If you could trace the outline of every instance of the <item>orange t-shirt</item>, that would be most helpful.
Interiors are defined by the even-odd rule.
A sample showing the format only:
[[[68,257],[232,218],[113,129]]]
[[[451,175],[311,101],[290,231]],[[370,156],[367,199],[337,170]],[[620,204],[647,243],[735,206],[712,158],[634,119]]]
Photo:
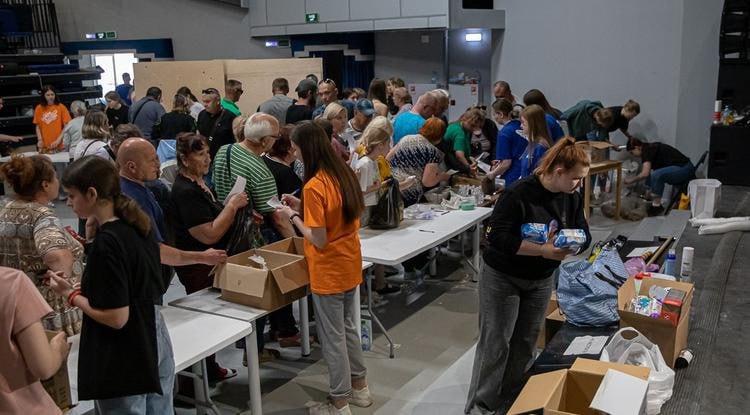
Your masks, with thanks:
[[[350,223],[344,223],[343,214],[343,205],[338,182],[325,173],[321,171],[306,183],[303,189],[304,211],[304,224],[309,227],[326,228],[328,242],[325,248],[321,249],[316,248],[311,242],[305,239],[304,250],[309,269],[311,288],[312,292],[318,294],[334,294],[346,292],[354,288],[362,282],[361,249],[358,233],[359,225],[359,218]]]
[[[35,108],[33,123],[39,127],[43,142],[44,148],[49,148],[52,143],[60,136],[65,125],[72,120],[69,111],[63,104],[49,105],[39,105]],[[57,148],[63,148],[62,140]]]

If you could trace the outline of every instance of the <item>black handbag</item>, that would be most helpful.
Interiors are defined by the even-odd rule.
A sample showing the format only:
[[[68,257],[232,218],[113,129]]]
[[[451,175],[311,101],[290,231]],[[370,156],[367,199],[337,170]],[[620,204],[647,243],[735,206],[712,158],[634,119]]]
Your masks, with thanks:
[[[380,196],[377,204],[372,209],[368,226],[373,229],[390,229],[397,228],[403,218],[403,214],[404,206],[398,182],[394,179],[390,177],[385,180],[389,180],[385,190]]]

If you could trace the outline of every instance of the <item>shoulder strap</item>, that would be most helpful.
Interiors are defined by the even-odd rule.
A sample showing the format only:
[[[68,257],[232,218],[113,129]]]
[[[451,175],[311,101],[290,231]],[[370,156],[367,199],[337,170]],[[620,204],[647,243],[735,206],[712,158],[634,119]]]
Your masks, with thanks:
[[[105,145],[104,148],[107,152],[113,161],[116,160],[116,156],[115,154],[109,145]]]
[[[88,150],[91,146],[92,145],[98,141],[99,140],[95,140],[91,142],[85,147],[85,148],[83,152],[81,153],[81,157],[85,157]]]
[[[232,143],[227,146],[226,153],[225,152],[226,163],[227,173],[230,179],[231,179],[231,151],[232,147],[234,144]]]
[[[143,108],[151,99],[149,98],[147,98],[138,108],[135,112],[132,120],[130,121],[134,123],[135,123],[139,114]]]

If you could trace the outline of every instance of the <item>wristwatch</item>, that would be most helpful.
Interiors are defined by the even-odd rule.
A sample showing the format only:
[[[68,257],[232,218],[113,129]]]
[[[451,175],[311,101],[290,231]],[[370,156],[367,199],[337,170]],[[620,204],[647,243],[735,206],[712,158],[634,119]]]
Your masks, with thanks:
[[[292,215],[291,215],[289,219],[292,224],[294,225],[294,218],[296,217],[300,217],[300,218],[302,217],[298,214],[296,213]]]

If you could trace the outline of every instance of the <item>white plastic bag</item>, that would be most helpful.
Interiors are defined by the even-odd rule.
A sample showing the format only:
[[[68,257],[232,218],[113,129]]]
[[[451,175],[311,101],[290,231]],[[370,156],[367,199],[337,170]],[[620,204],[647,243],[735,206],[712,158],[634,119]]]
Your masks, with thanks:
[[[691,214],[692,218],[714,218],[721,196],[721,181],[714,179],[696,179],[690,181],[688,185],[688,192],[690,199]]]
[[[658,346],[632,327],[625,327],[614,334],[610,342],[604,347],[600,360],[610,362],[648,367],[651,369],[648,388],[646,414],[651,415],[659,414],[663,404],[671,398],[675,379],[675,373],[667,364]],[[628,337],[633,338],[626,338],[622,333],[629,333]]]

